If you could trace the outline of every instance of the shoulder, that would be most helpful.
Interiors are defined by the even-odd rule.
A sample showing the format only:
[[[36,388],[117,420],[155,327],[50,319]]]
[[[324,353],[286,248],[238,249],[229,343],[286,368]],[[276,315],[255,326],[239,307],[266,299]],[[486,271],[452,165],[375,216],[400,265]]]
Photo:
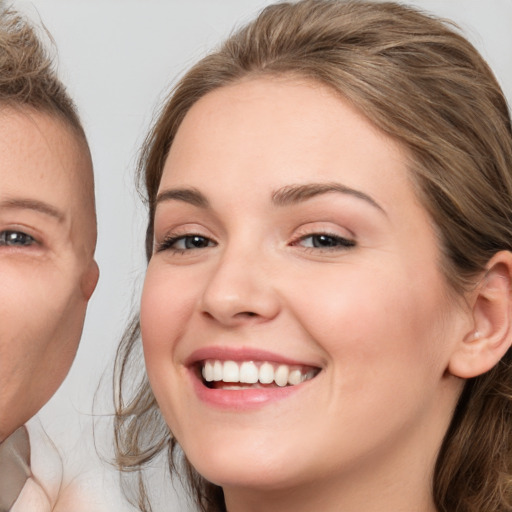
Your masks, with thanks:
[[[30,470],[31,474],[10,512],[106,512],[112,508],[108,507],[103,495],[105,490],[102,486],[105,482],[106,478],[101,478],[97,471],[88,470],[84,467],[73,476],[67,475],[65,469],[65,459],[55,444],[46,432],[38,418],[33,418],[26,425],[30,441]]]
[[[47,435],[37,419],[32,419],[25,425],[29,435],[30,447],[30,475],[17,500],[13,506],[12,512],[50,512],[54,507],[61,487],[62,477],[62,465],[60,457],[54,445]]]

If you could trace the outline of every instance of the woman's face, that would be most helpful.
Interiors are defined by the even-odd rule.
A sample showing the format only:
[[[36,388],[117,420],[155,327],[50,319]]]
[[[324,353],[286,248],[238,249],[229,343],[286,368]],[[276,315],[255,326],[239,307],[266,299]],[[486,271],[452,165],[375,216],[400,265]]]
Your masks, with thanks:
[[[429,218],[412,191],[404,152],[347,103],[321,84],[282,78],[258,78],[216,90],[199,100],[185,117],[166,162],[159,192],[155,218],[155,246],[143,290],[141,317],[142,336],[149,379],[165,419],[192,464],[209,480],[230,489],[277,489],[334,482],[339,490],[341,481],[354,483],[359,476],[380,475],[381,482],[406,480],[419,470],[423,479],[429,472],[460,390],[460,382],[446,371],[455,344],[470,328],[469,314],[456,304],[440,271],[440,253]]]
[[[88,301],[97,283],[98,271],[93,259],[96,231],[93,198],[88,196],[89,184],[92,179],[92,168],[87,150],[72,131],[59,120],[42,113],[29,110],[12,110],[4,107],[0,114],[0,270],[1,278],[0,301],[0,442],[37,412],[49,399],[64,379],[76,354]]]

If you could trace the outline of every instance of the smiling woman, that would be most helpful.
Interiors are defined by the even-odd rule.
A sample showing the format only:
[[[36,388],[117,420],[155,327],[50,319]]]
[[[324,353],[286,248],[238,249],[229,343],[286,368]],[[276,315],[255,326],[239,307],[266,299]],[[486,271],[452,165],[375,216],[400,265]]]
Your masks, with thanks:
[[[512,135],[507,104],[490,69],[470,44],[446,23],[393,2],[305,0],[269,7],[184,76],[167,101],[143,148],[140,168],[148,196],[149,218],[146,241],[148,264],[139,317],[119,347],[116,437],[119,466],[126,470],[140,469],[158,453],[167,449],[171,470],[175,471],[182,448],[190,488],[201,511],[334,511],[503,512],[511,509],[512,374],[510,369],[512,241]],[[147,373],[134,389],[130,370],[137,361],[141,333]],[[150,510],[141,475],[139,509]]]

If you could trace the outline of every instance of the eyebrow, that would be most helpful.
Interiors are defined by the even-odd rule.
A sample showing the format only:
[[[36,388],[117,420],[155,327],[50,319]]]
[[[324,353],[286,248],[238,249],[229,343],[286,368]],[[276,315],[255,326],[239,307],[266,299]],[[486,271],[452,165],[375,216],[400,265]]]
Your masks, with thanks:
[[[283,187],[275,191],[272,195],[272,202],[277,206],[285,206],[302,202],[317,196],[330,193],[339,193],[352,196],[358,199],[363,200],[386,215],[385,209],[370,196],[359,190],[351,188],[336,182],[330,182],[328,183],[315,183],[291,185]]]
[[[64,223],[65,216],[62,212],[53,206],[45,202],[39,200],[23,198],[8,198],[0,201],[0,209],[6,208],[7,209],[27,209],[42,213],[46,215],[55,218],[60,223]]]
[[[181,188],[179,189],[171,189],[165,190],[157,195],[156,201],[156,205],[166,201],[171,201],[173,200],[185,202],[201,208],[209,208],[209,202],[206,197],[201,192],[194,188]]]
[[[280,207],[295,204],[306,201],[317,196],[330,193],[339,193],[352,196],[362,200],[366,202],[386,215],[385,211],[372,197],[361,191],[346,186],[339,183],[331,182],[327,183],[315,183],[292,185],[285,186],[273,192],[271,198],[273,204]],[[185,202],[201,208],[209,208],[210,204],[205,195],[195,188],[167,189],[157,195],[156,202],[157,205],[163,202],[175,200]]]

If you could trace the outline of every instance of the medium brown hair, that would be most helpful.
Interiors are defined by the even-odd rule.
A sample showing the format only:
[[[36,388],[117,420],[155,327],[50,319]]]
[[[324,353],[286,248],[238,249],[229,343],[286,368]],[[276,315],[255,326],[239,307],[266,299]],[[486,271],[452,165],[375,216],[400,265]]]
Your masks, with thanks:
[[[474,282],[492,256],[500,250],[512,250],[512,137],[510,115],[506,100],[491,70],[473,46],[450,23],[395,2],[325,0],[303,0],[296,3],[280,3],[267,7],[255,20],[234,34],[218,49],[200,61],[179,82],[164,104],[142,148],[139,170],[148,201],[149,217],[145,243],[149,261],[153,248],[153,220],[156,197],[165,161],[179,126],[192,105],[209,92],[248,77],[285,74],[315,80],[333,89],[365,115],[372,123],[406,149],[412,182],[437,231],[442,257],[440,265],[455,295],[461,296]],[[510,350],[492,371],[467,381],[440,451],[433,477],[433,496],[439,512],[500,512],[512,510],[512,376]],[[115,435],[119,468],[138,472],[156,455],[166,451],[171,470],[176,469],[178,448],[161,415],[145,375],[126,393],[131,371],[142,367],[138,323],[135,319],[118,349],[116,365],[117,385]],[[201,478],[185,461],[188,482],[201,511],[225,511],[222,490]],[[138,504],[143,511],[151,510],[141,472]]]

